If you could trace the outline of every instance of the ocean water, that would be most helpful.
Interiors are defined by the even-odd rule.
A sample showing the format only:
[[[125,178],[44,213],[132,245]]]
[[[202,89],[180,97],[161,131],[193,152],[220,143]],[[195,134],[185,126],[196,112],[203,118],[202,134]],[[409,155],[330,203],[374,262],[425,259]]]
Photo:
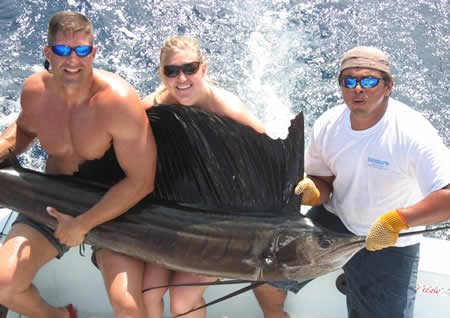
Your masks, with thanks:
[[[41,48],[46,44],[46,29],[49,18],[59,10],[72,10],[82,12],[92,21],[96,30],[96,44],[99,48],[94,66],[117,73],[133,84],[143,97],[152,92],[159,84],[158,69],[160,45],[169,35],[188,35],[198,38],[208,63],[208,73],[211,79],[219,85],[239,95],[253,113],[262,120],[272,137],[285,137],[291,119],[302,110],[305,115],[305,138],[307,143],[315,119],[324,111],[342,102],[336,78],[342,53],[357,45],[377,46],[390,56],[395,84],[392,96],[424,114],[436,128],[446,144],[450,146],[450,83],[450,35],[449,18],[450,8],[447,0],[394,0],[390,1],[310,0],[164,0],[70,0],[66,1],[20,0],[12,1],[0,0],[0,131],[4,130],[17,116],[19,109],[20,90],[24,80],[32,73],[43,69],[44,56]],[[24,166],[42,170],[46,155],[37,143],[21,159]],[[440,232],[432,236],[450,239],[450,233]]]

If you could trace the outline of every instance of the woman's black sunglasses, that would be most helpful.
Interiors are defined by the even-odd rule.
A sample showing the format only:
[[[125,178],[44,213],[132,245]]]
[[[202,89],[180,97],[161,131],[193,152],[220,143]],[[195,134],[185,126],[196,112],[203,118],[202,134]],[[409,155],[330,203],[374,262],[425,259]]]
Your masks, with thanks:
[[[174,65],[168,65],[164,66],[163,70],[164,74],[168,77],[176,77],[179,75],[180,71],[184,73],[186,75],[191,75],[196,73],[199,69],[201,63],[199,62],[190,62],[192,63],[187,63],[180,66]]]

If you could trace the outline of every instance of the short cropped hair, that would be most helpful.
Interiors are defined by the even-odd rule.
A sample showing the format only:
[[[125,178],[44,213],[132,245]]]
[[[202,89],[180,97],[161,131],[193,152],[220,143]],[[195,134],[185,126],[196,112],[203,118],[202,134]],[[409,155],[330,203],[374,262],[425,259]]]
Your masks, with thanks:
[[[55,44],[56,38],[58,32],[84,32],[89,38],[90,45],[93,45],[94,41],[94,35],[93,26],[91,22],[83,15],[79,13],[70,11],[61,11],[52,16],[49,22],[48,26],[47,39],[47,44],[50,46]],[[44,60],[44,65],[45,69],[50,72],[50,64],[48,60]]]
[[[57,13],[50,19],[48,27],[47,40],[48,45],[53,45],[56,40],[56,36],[58,32],[83,32],[90,37],[90,45],[93,45],[94,41],[94,35],[93,26],[91,22],[83,15],[79,13],[70,11],[62,11]]]

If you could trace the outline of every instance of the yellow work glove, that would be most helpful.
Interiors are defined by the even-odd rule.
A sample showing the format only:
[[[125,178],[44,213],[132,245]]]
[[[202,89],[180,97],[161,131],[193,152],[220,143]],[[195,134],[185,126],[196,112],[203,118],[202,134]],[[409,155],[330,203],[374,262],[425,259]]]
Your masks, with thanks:
[[[379,250],[388,247],[393,246],[396,244],[399,234],[401,230],[405,230],[409,228],[403,216],[396,210],[393,210],[379,217],[372,225],[368,234],[366,238],[365,245],[367,250],[374,251]]]
[[[295,194],[298,195],[303,194],[302,200],[301,204],[306,205],[313,206],[318,200],[320,196],[320,192],[319,191],[312,180],[306,177],[298,183],[295,189]]]

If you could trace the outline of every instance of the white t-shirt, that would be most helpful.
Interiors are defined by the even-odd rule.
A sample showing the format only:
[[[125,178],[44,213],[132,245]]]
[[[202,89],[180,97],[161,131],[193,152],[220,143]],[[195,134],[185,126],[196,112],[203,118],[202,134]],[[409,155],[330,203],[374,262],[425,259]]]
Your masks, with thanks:
[[[450,183],[450,151],[443,143],[437,132],[425,118],[408,106],[390,98],[387,111],[377,124],[370,128],[362,131],[351,130],[350,112],[346,105],[339,105],[322,114],[314,125],[305,158],[305,170],[307,174],[318,176],[335,176],[332,196],[324,206],[331,212],[337,215],[350,231],[358,235],[367,235],[371,225],[380,216],[394,209],[407,207],[421,200],[432,192],[442,188]],[[405,246],[417,243],[421,236],[410,236],[398,239],[397,246]],[[410,231],[418,230],[424,227],[410,228]]]

